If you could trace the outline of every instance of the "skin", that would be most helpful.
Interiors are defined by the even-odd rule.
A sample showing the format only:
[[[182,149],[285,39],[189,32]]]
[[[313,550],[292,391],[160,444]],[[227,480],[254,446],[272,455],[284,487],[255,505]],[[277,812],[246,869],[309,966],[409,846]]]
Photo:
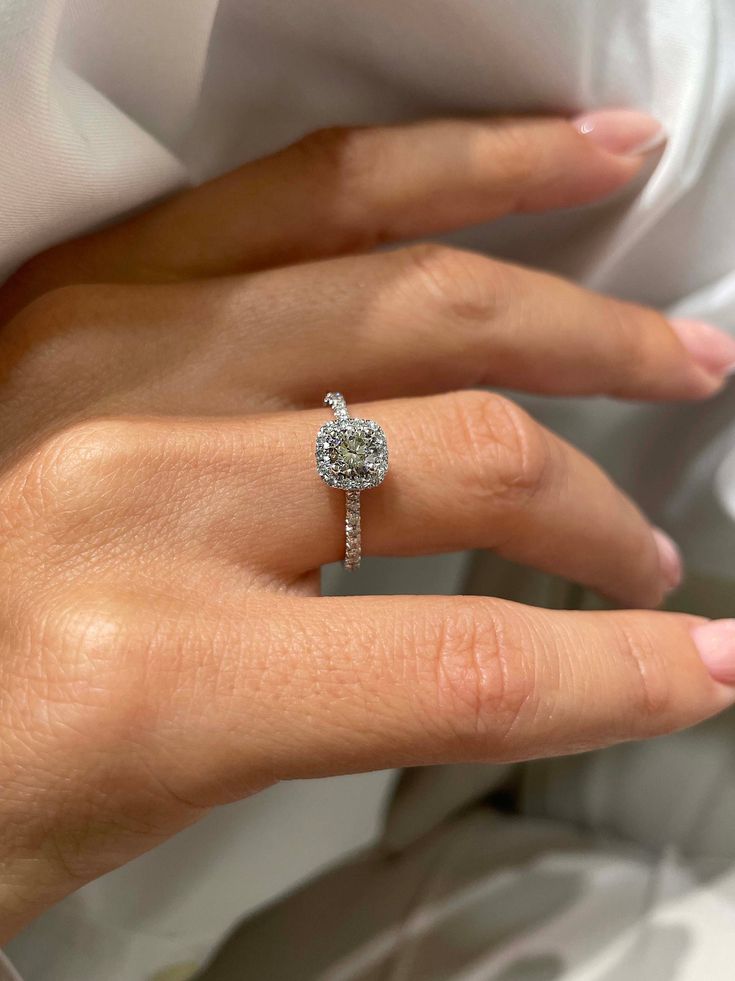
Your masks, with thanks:
[[[606,152],[561,119],[435,121],[404,127],[324,131],[112,228],[52,249],[27,263],[0,292],[0,941],[70,891],[156,845],[215,807],[283,780],[422,763],[513,760],[572,752],[687,727],[733,703],[734,690],[710,677],[692,640],[693,617],[655,612],[667,582],[650,524],[594,463],[535,422],[509,399],[473,388],[490,385],[561,394],[607,394],[636,399],[699,399],[715,393],[723,378],[695,363],[659,312],[594,294],[554,277],[440,245],[399,244],[506,214],[584,204],[619,190],[641,170],[643,158]],[[377,420],[388,435],[392,468],[383,486],[364,495],[364,550],[369,554],[414,554],[481,546],[591,586],[629,609],[610,612],[551,612],[484,597],[318,597],[318,568],[342,557],[344,496],[320,483],[314,468],[313,438],[329,414],[320,401],[329,386],[346,392],[353,414]]]

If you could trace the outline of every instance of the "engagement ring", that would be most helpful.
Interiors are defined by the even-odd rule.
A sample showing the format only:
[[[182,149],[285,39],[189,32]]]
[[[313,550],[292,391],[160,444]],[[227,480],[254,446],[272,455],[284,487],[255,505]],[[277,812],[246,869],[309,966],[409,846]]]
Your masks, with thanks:
[[[346,491],[346,516],[345,527],[346,541],[344,565],[347,570],[356,569],[360,564],[361,546],[360,491],[378,486],[385,478],[388,468],[388,450],[385,434],[379,425],[371,420],[350,417],[343,395],[336,393],[327,393],[323,401],[333,409],[335,419],[324,424],[319,430],[316,440],[316,462],[319,475],[330,487]]]

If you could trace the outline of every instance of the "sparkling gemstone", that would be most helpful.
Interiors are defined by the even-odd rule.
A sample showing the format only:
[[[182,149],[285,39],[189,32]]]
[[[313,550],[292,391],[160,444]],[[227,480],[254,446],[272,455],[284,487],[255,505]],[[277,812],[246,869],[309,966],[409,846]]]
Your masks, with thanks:
[[[316,451],[317,465],[320,476],[331,486],[343,489],[365,489],[379,485],[387,474],[388,456],[385,436],[381,428],[371,420],[349,418],[332,421],[323,425],[317,436]]]

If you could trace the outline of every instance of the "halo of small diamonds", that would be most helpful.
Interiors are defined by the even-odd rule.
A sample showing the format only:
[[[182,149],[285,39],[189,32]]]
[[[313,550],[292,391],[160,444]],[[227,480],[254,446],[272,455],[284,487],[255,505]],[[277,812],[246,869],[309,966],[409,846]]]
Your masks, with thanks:
[[[331,487],[343,490],[362,490],[376,487],[384,480],[388,470],[388,451],[386,437],[381,427],[374,421],[349,417],[336,419],[326,423],[319,430],[316,440],[316,462],[319,476]]]

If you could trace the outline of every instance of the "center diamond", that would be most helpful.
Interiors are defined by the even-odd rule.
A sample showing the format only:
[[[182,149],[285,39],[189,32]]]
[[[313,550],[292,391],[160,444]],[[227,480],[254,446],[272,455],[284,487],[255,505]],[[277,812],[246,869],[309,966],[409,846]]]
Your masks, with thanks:
[[[362,474],[366,473],[366,468],[370,461],[370,454],[368,441],[362,433],[345,433],[330,447],[329,454],[331,464],[344,471],[351,471]]]
[[[387,471],[388,459],[386,439],[382,429],[371,420],[349,418],[332,421],[321,427],[317,436],[316,449],[317,468],[322,479],[331,486],[347,490],[360,490],[378,486],[383,480]]]

